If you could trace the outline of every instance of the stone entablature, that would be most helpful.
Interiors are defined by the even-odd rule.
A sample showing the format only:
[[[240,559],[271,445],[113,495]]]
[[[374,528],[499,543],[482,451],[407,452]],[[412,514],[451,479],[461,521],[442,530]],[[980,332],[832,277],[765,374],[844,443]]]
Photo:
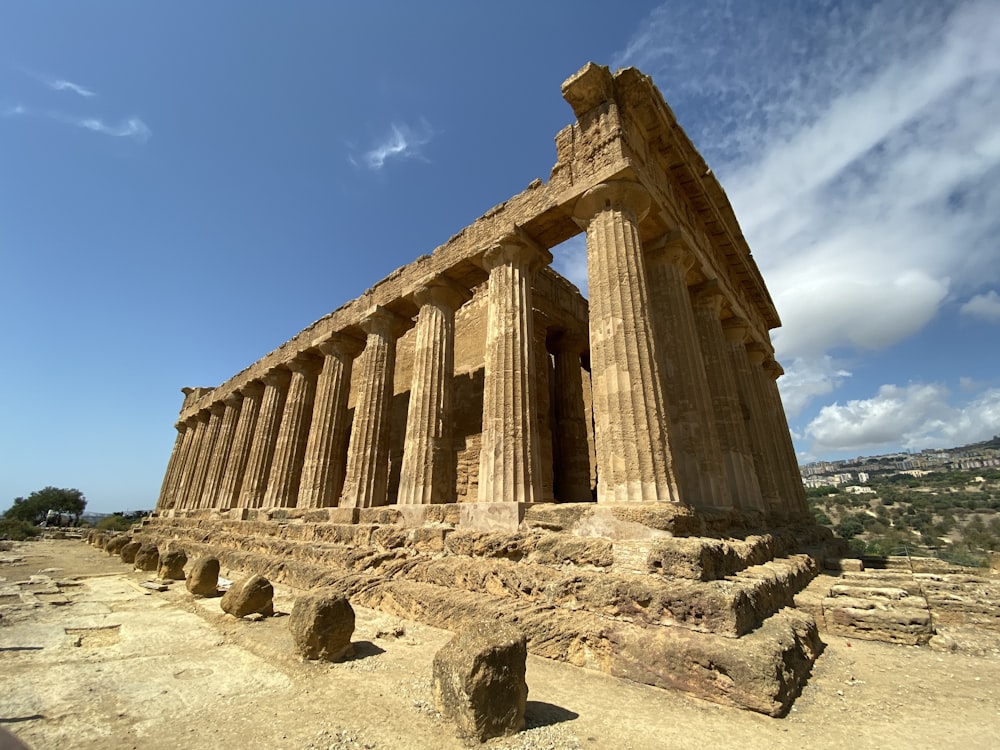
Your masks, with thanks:
[[[808,516],[775,380],[780,374],[767,331],[781,323],[724,193],[648,77],[631,68],[615,73],[590,63],[562,85],[578,121],[556,135],[557,161],[546,184],[538,180],[438,247],[317,322],[218,387],[186,389],[175,443],[158,504],[159,511],[242,508],[376,507],[389,504],[480,503],[486,510],[465,514],[471,524],[518,526],[522,505],[554,500],[580,502],[588,489],[599,503],[667,503],[779,522]],[[587,234],[590,303],[549,267],[549,249],[581,231]]]

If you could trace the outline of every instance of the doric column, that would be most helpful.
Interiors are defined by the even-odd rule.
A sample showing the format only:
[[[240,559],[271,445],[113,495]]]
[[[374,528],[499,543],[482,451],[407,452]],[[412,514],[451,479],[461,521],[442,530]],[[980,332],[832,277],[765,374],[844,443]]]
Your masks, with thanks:
[[[270,474],[263,502],[264,507],[294,507],[297,500],[300,480],[313,409],[318,371],[315,360],[311,358],[297,357],[287,364],[292,373],[277,438]]]
[[[416,325],[411,385],[397,504],[451,503],[455,501],[455,453],[452,443],[452,390],[454,374],[454,326],[455,310],[469,298],[467,291],[440,277],[418,289],[412,296],[420,310]]]
[[[199,447],[197,463],[187,495],[187,503],[188,507],[195,509],[204,507],[203,496],[206,478],[213,454],[224,408],[222,402],[212,404],[208,410],[208,421]]]
[[[202,507],[221,507],[219,500],[219,489],[223,479],[226,465],[232,446],[233,439],[243,398],[241,394],[236,392],[229,395],[223,400],[224,410],[215,443],[215,447],[211,456],[202,495]]]
[[[749,364],[749,377],[754,399],[756,403],[756,413],[762,427],[764,453],[772,474],[779,501],[776,507],[779,514],[784,519],[790,516],[791,512],[788,482],[783,469],[780,452],[778,445],[777,424],[766,393],[764,381],[769,378],[763,370],[763,363],[770,353],[767,348],[755,341],[745,343]]]
[[[216,503],[218,507],[241,507],[241,494],[244,478],[264,391],[264,384],[258,381],[252,381],[240,389],[243,398],[231,449],[226,464]]]
[[[581,362],[581,356],[587,347],[586,336],[564,332],[553,340],[554,358],[554,439],[555,449],[554,472],[554,492],[556,500],[562,502],[586,502],[592,499],[590,480],[590,463]]]
[[[716,281],[712,280],[692,290],[693,308],[718,436],[729,487],[734,494],[737,506],[744,510],[762,511],[763,505],[745,420],[742,413],[737,383],[721,321],[721,310],[724,299]]]
[[[324,358],[318,381],[311,425],[305,453],[299,491],[298,506],[316,508],[336,506],[344,481],[346,454],[350,429],[348,406],[353,358],[362,349],[359,341],[347,336],[337,334],[317,346]]]
[[[170,502],[170,489],[172,480],[182,459],[182,451],[184,439],[187,430],[186,425],[182,422],[178,422],[175,426],[177,433],[175,441],[167,466],[156,506],[157,511],[161,511],[173,506]]]
[[[638,226],[650,206],[646,190],[634,182],[618,181],[601,184],[585,193],[577,203],[574,216],[587,233],[591,371],[598,475],[598,501],[605,503],[642,502],[678,502],[678,494],[670,458],[666,413],[651,321],[646,272]]]
[[[194,433],[178,491],[177,508],[190,509],[196,507],[191,501],[193,484],[198,473],[206,429],[208,425],[210,414],[207,410],[203,410],[194,416]]]
[[[367,335],[365,348],[359,359],[358,388],[349,446],[345,480],[340,505],[346,507],[371,507],[385,505],[387,501],[389,432],[397,337],[410,325],[409,321],[382,307],[377,307],[362,320],[360,325]]]
[[[788,487],[788,496],[791,513],[804,518],[811,518],[800,473],[797,458],[789,429],[785,412],[776,380],[783,375],[784,371],[780,364],[773,359],[766,359],[763,365],[764,378],[763,383],[765,395],[775,422],[775,433],[777,437],[779,456],[782,466],[783,476]]]
[[[551,390],[553,378],[552,369],[552,357],[548,350],[547,339],[548,329],[540,326],[536,319],[534,328],[535,375],[536,413],[538,417],[538,434],[539,468],[541,491],[540,501],[551,503],[554,499],[554,438],[552,426],[552,397]]]
[[[768,446],[770,440],[756,395],[757,393],[745,344],[745,339],[748,328],[746,321],[740,318],[728,318],[722,326],[729,346],[730,362],[736,377],[742,411],[750,442],[750,447],[765,512],[772,516],[782,516],[780,493],[770,458],[771,452]]]
[[[682,501],[696,507],[732,508],[732,501],[726,482],[705,371],[687,285],[687,274],[696,259],[688,249],[686,237],[678,230],[646,249],[651,308],[661,369],[661,378],[670,426],[670,447]]]
[[[175,509],[184,509],[184,493],[188,483],[188,477],[197,453],[196,443],[197,431],[197,419],[189,419],[184,423],[186,428],[180,461],[171,480],[169,505]]]
[[[483,266],[490,273],[487,287],[488,317],[484,372],[483,419],[478,479],[478,502],[539,502],[542,498],[537,407],[531,283],[534,271],[553,260],[549,252],[513,237],[489,249],[483,257]]]
[[[263,379],[265,385],[244,478],[240,503],[241,507],[256,508],[262,507],[279,430],[291,374],[286,368],[278,367],[267,373]]]

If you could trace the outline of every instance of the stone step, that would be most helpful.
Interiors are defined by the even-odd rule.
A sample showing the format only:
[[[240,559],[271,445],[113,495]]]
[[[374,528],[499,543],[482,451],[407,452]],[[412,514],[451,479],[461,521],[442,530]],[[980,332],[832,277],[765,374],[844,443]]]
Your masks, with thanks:
[[[256,573],[299,590],[331,585],[356,604],[454,631],[470,621],[483,618],[512,623],[526,633],[530,652],[656,687],[682,690],[712,701],[776,716],[785,714],[802,687],[822,647],[813,618],[785,607],[771,616],[757,629],[739,639],[682,628],[616,619],[589,611],[571,610],[550,604],[395,577],[370,570],[342,571],[309,561],[215,546],[204,542],[185,541],[187,555],[213,554],[219,558],[228,575]]]

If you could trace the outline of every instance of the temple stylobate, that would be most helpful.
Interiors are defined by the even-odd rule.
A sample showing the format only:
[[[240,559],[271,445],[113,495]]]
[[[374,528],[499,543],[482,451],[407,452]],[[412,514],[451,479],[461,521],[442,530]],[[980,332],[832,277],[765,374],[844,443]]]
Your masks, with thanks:
[[[216,388],[185,388],[176,437],[157,505],[158,515],[177,517],[219,514],[242,519],[269,508],[313,513],[327,508],[330,520],[356,523],[367,509],[393,506],[408,523],[420,525],[430,506],[454,505],[463,528],[516,530],[528,509],[541,503],[595,503],[599,506],[672,507],[736,526],[779,526],[809,518],[776,382],[781,373],[768,333],[781,322],[720,185],[649,78],[631,67],[618,72],[590,63],[562,85],[577,120],[555,136],[557,161],[547,182],[537,180],[426,255],[422,255]],[[589,299],[551,269],[551,248],[582,232],[586,233]]]

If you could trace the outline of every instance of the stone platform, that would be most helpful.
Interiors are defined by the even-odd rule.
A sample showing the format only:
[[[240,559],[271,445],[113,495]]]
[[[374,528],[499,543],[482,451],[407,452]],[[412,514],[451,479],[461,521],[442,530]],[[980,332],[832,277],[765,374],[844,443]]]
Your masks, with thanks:
[[[813,617],[792,608],[794,598],[821,570],[825,557],[839,552],[839,543],[820,527],[808,526],[726,536],[711,532],[711,521],[681,509],[661,508],[644,513],[640,507],[550,505],[525,508],[519,530],[495,531],[462,528],[460,506],[424,506],[421,519],[394,506],[372,509],[236,511],[153,517],[136,530],[136,536],[166,549],[183,549],[189,558],[211,553],[232,573],[257,573],[300,590],[331,585],[358,604],[454,631],[472,619],[485,618],[514,624],[526,633],[530,652],[653,686],[682,690],[715,702],[778,716],[789,710],[822,647]]]

